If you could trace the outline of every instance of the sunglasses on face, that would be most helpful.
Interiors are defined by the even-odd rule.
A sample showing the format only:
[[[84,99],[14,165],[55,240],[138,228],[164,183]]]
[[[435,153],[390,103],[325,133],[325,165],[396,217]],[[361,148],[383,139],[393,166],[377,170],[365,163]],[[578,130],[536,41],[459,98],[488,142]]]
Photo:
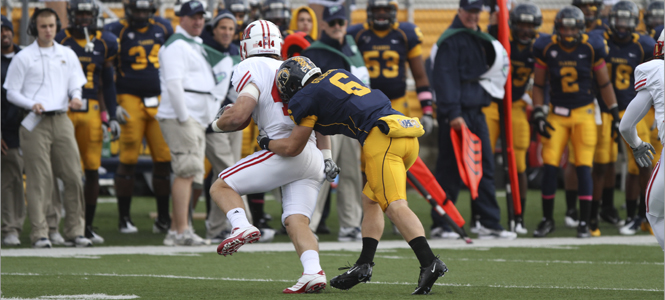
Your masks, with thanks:
[[[335,25],[344,26],[345,24],[345,20],[341,19],[338,19],[330,21],[329,20],[328,25],[331,27],[335,27]]]

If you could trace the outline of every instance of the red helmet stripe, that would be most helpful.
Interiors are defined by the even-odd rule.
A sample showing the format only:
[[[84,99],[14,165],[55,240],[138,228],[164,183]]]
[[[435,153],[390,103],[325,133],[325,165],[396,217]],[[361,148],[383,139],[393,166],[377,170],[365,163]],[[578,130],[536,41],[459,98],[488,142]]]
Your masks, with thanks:
[[[265,30],[264,25],[262,20],[258,21],[260,22],[262,29],[262,37],[265,37]],[[265,45],[266,46],[264,42],[263,44],[263,48],[265,49]]]
[[[270,43],[270,37],[271,39],[270,32],[270,27],[268,23],[266,23],[266,25],[268,33],[267,37],[267,41],[266,45],[267,43],[268,48],[271,48]]]

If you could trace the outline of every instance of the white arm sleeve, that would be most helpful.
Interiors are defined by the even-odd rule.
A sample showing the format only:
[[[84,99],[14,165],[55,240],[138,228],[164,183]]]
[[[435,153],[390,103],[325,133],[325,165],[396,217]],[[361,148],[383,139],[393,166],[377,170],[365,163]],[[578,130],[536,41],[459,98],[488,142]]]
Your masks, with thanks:
[[[636,127],[637,125],[647,113],[650,109],[652,105],[652,98],[650,94],[647,90],[640,90],[629,104],[621,121],[619,129],[625,141],[633,148],[638,147],[642,142],[638,135]]]
[[[168,80],[166,85],[168,90],[166,91],[169,95],[169,99],[177,117],[180,122],[185,122],[189,117],[187,108],[185,103],[184,96],[184,90],[181,79],[175,79],[171,80]]]

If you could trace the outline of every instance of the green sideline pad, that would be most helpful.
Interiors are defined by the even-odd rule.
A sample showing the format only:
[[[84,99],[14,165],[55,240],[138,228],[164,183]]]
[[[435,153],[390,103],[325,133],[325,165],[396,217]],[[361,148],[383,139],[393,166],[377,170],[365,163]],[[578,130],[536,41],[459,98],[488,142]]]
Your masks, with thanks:
[[[213,253],[173,255],[169,256],[147,255],[108,255],[77,258],[2,257],[2,298],[34,299],[43,296],[97,294],[135,296],[144,299],[293,299],[294,295],[283,295],[281,291],[295,283],[303,270],[295,252],[240,252],[230,257],[222,257]],[[454,299],[663,299],[663,253],[658,246],[593,245],[546,248],[505,248],[441,249],[435,250],[451,270],[433,286],[433,297]],[[383,299],[414,298],[409,294],[415,289],[419,271],[418,263],[410,249],[380,250],[375,259],[376,265],[371,283],[359,285],[346,292],[327,287],[320,295],[311,295],[317,299]],[[358,253],[347,251],[321,251],[321,264],[327,274],[328,280],[341,272],[336,269],[356,260]]]

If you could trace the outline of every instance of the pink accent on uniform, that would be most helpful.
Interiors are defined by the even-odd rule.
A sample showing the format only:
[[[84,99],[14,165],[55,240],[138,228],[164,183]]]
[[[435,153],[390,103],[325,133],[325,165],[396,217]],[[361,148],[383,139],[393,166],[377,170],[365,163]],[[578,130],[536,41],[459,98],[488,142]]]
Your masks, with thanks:
[[[592,201],[592,195],[587,195],[583,196],[579,196],[579,200],[582,201]]]
[[[547,200],[551,200],[555,198],[555,197],[554,193],[553,195],[542,195],[542,198]]]
[[[431,92],[429,91],[424,91],[417,94],[418,98],[420,101],[425,100],[429,100],[433,99],[433,96]]]
[[[109,121],[108,114],[106,111],[102,111],[100,114],[102,122],[108,123],[107,122]]]
[[[593,68],[593,71],[596,71],[602,68],[605,68],[606,66],[606,62],[604,61],[603,60],[602,64],[599,65]]]

